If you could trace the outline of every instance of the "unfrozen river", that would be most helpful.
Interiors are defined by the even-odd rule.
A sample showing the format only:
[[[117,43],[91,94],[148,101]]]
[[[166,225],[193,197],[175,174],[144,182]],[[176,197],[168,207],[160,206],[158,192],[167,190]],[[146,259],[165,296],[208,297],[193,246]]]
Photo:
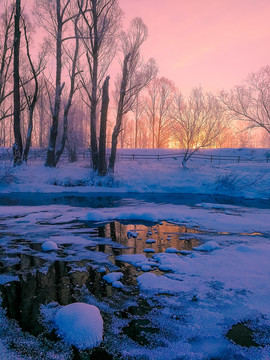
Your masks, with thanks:
[[[0,195],[0,283],[1,297],[0,320],[0,352],[3,359],[220,359],[270,359],[270,206],[267,200],[248,200],[198,195],[160,194],[139,195],[87,196],[80,194],[22,194]],[[83,302],[97,306],[100,310],[104,321],[104,337],[100,347],[90,350],[80,351],[59,339],[55,333],[54,317],[60,307],[75,302]],[[118,281],[106,281],[105,274],[118,273]]]

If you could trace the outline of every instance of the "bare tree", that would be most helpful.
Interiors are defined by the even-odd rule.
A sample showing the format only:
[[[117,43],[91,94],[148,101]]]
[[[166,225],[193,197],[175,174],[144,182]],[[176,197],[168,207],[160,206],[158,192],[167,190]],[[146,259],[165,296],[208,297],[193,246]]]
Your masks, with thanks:
[[[151,132],[152,138],[152,148],[155,148],[155,144],[156,144],[155,140],[156,128],[156,120],[158,109],[158,79],[154,79],[147,85],[146,90],[146,94],[147,94],[144,98],[145,107],[145,111],[147,118],[148,126]]]
[[[78,76],[77,66],[77,62],[79,54],[79,41],[78,26],[78,22],[80,17],[80,13],[78,12],[74,20],[74,31],[75,45],[75,49],[73,54],[69,56],[71,62],[70,81],[70,88],[69,92],[68,99],[64,107],[63,122],[63,132],[59,148],[56,152],[55,156],[54,167],[57,164],[64,150],[67,138],[68,124],[68,115],[72,104],[72,100],[75,92],[76,91],[75,86],[75,81],[77,74]]]
[[[34,65],[30,53],[29,42],[26,23],[24,18],[22,17],[23,24],[24,36],[26,44],[26,50],[27,56],[30,66],[30,71],[34,79],[34,89],[33,93],[28,93],[23,83],[22,86],[24,93],[27,105],[28,113],[28,126],[26,138],[25,145],[23,152],[23,161],[27,163],[28,155],[32,139],[33,124],[33,120],[34,110],[38,99],[39,89],[38,76],[44,68],[46,56],[46,51],[45,47],[39,56],[39,62],[36,68]]]
[[[14,5],[8,6],[7,1],[4,5],[4,10],[1,16],[0,21],[0,27],[1,31],[0,36],[0,121],[5,119],[13,115],[12,107],[11,103],[4,107],[4,102],[9,98],[12,93],[11,89],[6,90],[10,82],[12,74],[11,69],[12,59],[14,47],[13,46],[13,41],[12,37],[14,13],[15,9]]]
[[[148,34],[147,26],[143,22],[141,18],[136,18],[132,20],[128,33],[122,33],[121,42],[124,59],[122,66],[122,72],[121,79],[118,83],[118,103],[116,121],[112,136],[112,142],[111,153],[109,163],[109,171],[114,173],[114,168],[116,156],[118,136],[121,130],[123,115],[132,110],[136,99],[136,95],[157,75],[157,67],[155,62],[152,58],[145,64],[141,61],[140,50],[141,46],[146,39]]]
[[[183,167],[185,167],[188,160],[195,152],[202,148],[210,146],[217,137],[221,134],[228,124],[227,123],[224,118],[224,112],[223,108],[217,99],[212,94],[208,93],[204,94],[201,88],[194,88],[186,99],[180,94],[176,94],[174,102],[174,109],[171,115],[173,120],[173,131],[174,137],[178,140],[180,145],[184,150],[184,155],[182,163]]]
[[[135,97],[134,107],[132,111],[134,115],[135,128],[134,141],[134,147],[137,148],[138,146],[138,142],[139,124],[141,119],[144,112],[144,105],[141,95],[140,97],[140,93],[138,93]]]
[[[170,117],[171,107],[173,102],[174,96],[176,89],[172,81],[171,81],[163,77],[159,79],[157,78],[151,81],[147,88],[148,95],[145,99],[145,111],[147,116],[149,127],[152,133],[152,146],[155,147],[160,148],[168,146],[168,142],[170,137],[171,128],[170,123]]]
[[[86,51],[86,56],[90,77],[88,81],[85,73],[81,78],[82,84],[87,96],[90,107],[91,138],[90,140],[92,159],[92,165],[94,170],[98,170],[98,153],[97,130],[97,109],[100,98],[102,83],[106,75],[111,62],[115,55],[117,47],[117,40],[121,23],[122,13],[118,5],[118,0],[82,0],[79,6],[84,19],[84,27],[81,28],[81,37],[84,43]]]
[[[249,75],[244,85],[237,86],[228,93],[224,92],[220,93],[220,99],[226,106],[232,118],[239,120],[249,122],[249,129],[256,128],[261,128],[265,130],[270,134],[270,66],[265,66],[256,73],[253,73]]]
[[[98,171],[98,175],[102,176],[106,175],[107,171],[106,156],[106,137],[107,121],[107,117],[109,101],[109,81],[110,77],[108,76],[107,76],[104,82],[102,92],[102,103],[101,110],[100,127],[99,148],[99,154]]]
[[[76,64],[78,56],[78,34],[76,34],[76,30],[80,13],[78,7],[74,5],[71,0],[56,0],[55,2],[44,0],[36,0],[35,7],[35,12],[38,18],[40,24],[48,33],[55,42],[56,71],[55,80],[53,105],[51,102],[52,124],[50,131],[49,142],[45,166],[55,167],[59,160],[65,146],[68,116],[72,101],[73,94],[76,88],[75,83],[75,78],[77,74]],[[60,147],[57,151],[56,146],[61,106],[62,94],[65,83],[62,83],[63,62],[64,46],[65,42],[75,40],[75,49],[73,54],[69,71],[70,79],[70,88],[68,100],[64,110],[64,129]],[[73,34],[70,25],[73,21],[74,27],[74,31]]]
[[[20,103],[21,105],[20,88],[20,74],[19,70],[20,58],[20,45],[21,33],[20,29],[21,9],[21,4],[20,0],[16,0],[16,7],[14,19],[14,44],[13,73],[13,95],[14,117],[14,122],[13,126],[15,142],[13,146],[13,151],[14,165],[20,165],[21,163],[23,148],[20,125],[21,127],[21,117],[20,119],[21,112],[21,108]]]

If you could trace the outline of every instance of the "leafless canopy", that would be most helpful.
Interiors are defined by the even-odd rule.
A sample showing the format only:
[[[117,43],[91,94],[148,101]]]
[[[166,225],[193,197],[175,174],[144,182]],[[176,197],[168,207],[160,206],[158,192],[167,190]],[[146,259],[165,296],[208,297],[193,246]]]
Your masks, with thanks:
[[[249,128],[263,128],[270,134],[270,66],[265,66],[256,73],[253,73],[249,75],[244,85],[238,86],[232,89],[229,93],[223,92],[219,95],[221,100],[226,106],[232,118],[249,122]]]
[[[226,127],[227,123],[224,119],[224,112],[222,107],[217,98],[215,98],[211,93],[203,93],[202,88],[194,88],[186,99],[179,93],[175,96],[174,105],[174,109],[172,113],[174,134],[176,140],[178,140],[181,147],[185,150],[183,162],[183,166],[185,166],[186,161],[197,151],[201,148],[210,146],[213,142],[223,131]]]

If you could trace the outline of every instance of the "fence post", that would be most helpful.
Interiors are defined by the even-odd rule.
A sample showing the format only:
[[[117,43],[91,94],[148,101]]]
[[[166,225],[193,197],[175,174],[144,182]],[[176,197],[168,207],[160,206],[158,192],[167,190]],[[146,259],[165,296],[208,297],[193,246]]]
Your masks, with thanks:
[[[135,157],[134,153],[132,156],[133,162],[135,158]]]
[[[240,156],[238,156],[238,163],[240,163]]]
[[[211,164],[212,162],[212,156],[211,154],[210,158]]]
[[[158,154],[158,160],[159,162],[160,157]]]

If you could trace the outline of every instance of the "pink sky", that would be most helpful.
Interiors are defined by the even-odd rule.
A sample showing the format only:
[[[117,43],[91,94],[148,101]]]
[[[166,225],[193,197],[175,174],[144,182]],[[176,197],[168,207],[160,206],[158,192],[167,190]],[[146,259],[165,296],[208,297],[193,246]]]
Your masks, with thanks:
[[[249,73],[257,70],[261,67],[270,63],[270,24],[269,20],[270,10],[270,0],[264,0],[123,0],[119,0],[120,6],[124,11],[126,20],[130,21],[134,16],[141,16],[149,30],[149,37],[143,48],[144,58],[154,57],[159,65],[159,76],[164,76],[174,81],[176,85],[181,91],[185,92],[194,86],[200,85],[207,90],[229,89],[244,80]]]

